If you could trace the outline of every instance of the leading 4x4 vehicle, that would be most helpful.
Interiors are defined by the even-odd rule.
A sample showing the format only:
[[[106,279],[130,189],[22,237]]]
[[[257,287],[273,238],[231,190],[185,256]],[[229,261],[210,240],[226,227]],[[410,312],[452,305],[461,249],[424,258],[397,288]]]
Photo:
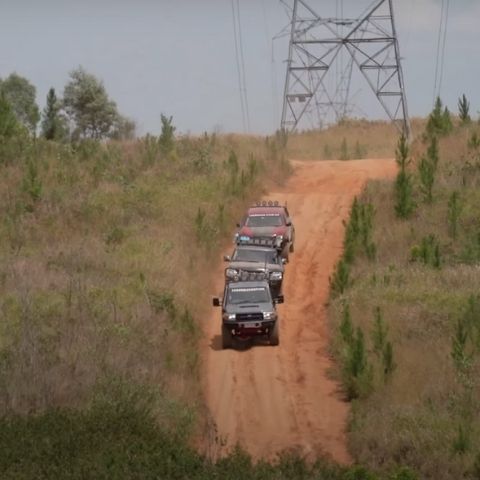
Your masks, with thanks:
[[[271,345],[279,345],[279,323],[276,305],[284,302],[283,294],[272,300],[269,286],[267,281],[241,281],[226,283],[224,290],[223,298],[213,297],[213,306],[222,307],[222,348],[232,348],[236,339],[245,341],[257,337],[267,339]]]
[[[237,224],[238,230],[236,234],[236,241],[247,241],[253,238],[272,240],[272,238],[277,241],[277,245],[283,257],[288,259],[288,254],[294,251],[295,231],[293,224],[286,206],[282,206],[276,201],[263,201],[248,209],[247,213],[240,223]]]
[[[267,280],[269,284],[271,292],[273,298],[277,298],[282,293],[282,285],[285,272],[284,265],[286,261],[275,248],[274,248],[247,243],[238,245],[231,256],[224,256],[224,260],[230,263],[225,270],[225,282],[244,280]]]

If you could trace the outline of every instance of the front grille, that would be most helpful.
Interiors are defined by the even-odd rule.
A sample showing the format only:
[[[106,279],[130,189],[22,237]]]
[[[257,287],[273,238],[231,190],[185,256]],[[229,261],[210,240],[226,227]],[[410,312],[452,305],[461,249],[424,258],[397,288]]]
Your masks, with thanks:
[[[244,313],[236,314],[236,320],[242,322],[250,322],[263,321],[263,313],[259,312],[261,313]]]

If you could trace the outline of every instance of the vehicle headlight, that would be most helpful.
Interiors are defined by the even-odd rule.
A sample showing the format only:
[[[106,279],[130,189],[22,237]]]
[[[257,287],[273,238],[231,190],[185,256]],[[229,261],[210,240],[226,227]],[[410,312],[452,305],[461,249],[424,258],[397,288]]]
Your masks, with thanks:
[[[235,269],[231,268],[227,268],[225,271],[225,274],[227,278],[229,278],[233,279],[237,277],[238,277],[238,271]]]
[[[233,314],[224,313],[222,317],[224,321],[234,321],[236,320],[236,316],[237,315]]]
[[[263,314],[264,320],[275,320],[277,316],[275,312],[264,312]]]
[[[281,246],[283,242],[284,237],[282,236],[284,235],[278,235],[276,236],[275,237],[275,244],[277,248]]]
[[[283,273],[278,271],[275,271],[270,273],[270,280],[274,281],[278,281],[282,280],[283,276]]]

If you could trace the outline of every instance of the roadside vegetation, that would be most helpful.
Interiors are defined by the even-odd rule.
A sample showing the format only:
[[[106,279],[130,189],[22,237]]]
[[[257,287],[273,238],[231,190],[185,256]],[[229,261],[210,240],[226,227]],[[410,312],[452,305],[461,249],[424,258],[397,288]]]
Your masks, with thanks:
[[[79,462],[91,462],[81,453],[103,435],[117,445],[104,445],[127,457],[122,435],[133,425],[129,435],[144,435],[146,442],[154,432],[174,432],[186,446],[199,436],[208,434],[210,426],[200,393],[198,346],[201,329],[198,320],[208,304],[211,266],[244,206],[260,196],[266,182],[281,182],[290,171],[284,152],[284,141],[280,135],[268,138],[207,134],[194,137],[177,134],[172,118],[163,114],[159,120],[159,134],[133,138],[134,124],[120,115],[101,82],[81,68],[73,71],[61,98],[52,88],[41,116],[35,100],[35,87],[15,73],[0,82],[0,229],[0,452],[0,477],[28,478],[27,459],[33,472],[43,448],[60,449],[57,468],[69,468],[62,453],[78,454]],[[66,423],[83,438],[77,446],[76,437],[63,438]],[[132,424],[119,425],[124,410],[133,411]],[[100,416],[114,419],[95,432],[95,423]],[[142,406],[148,398],[148,411]]]
[[[345,160],[369,158],[391,158],[396,146],[398,135],[396,128],[389,123],[382,121],[371,121],[363,119],[346,119],[338,125],[334,125],[323,130],[314,130],[289,134],[287,149],[287,155],[288,159],[307,160],[317,159],[328,160]],[[412,119],[412,129],[417,132],[424,128],[425,121],[421,119]]]
[[[383,472],[401,465],[407,466],[421,478],[449,479],[456,478],[480,478],[480,298],[478,288],[480,284],[480,123],[471,119],[468,100],[463,95],[459,100],[459,116],[453,117],[439,98],[427,122],[420,129],[414,129],[416,137],[410,146],[403,138],[398,141],[396,151],[398,174],[395,182],[385,181],[370,182],[361,197],[355,200],[346,229],[343,256],[331,278],[332,296],[329,312],[334,338],[333,351],[339,365],[336,375],[342,381],[345,398],[352,402],[349,432],[349,448],[355,460],[377,472]]]
[[[479,475],[478,366],[479,337],[476,263],[480,258],[480,226],[476,199],[480,174],[480,132],[468,113],[468,100],[462,99],[461,127],[454,123],[444,130],[442,105],[405,160],[408,189],[397,189],[385,182],[373,183],[355,203],[347,230],[343,266],[332,275],[332,321],[338,333],[335,346],[346,396],[353,401],[350,449],[362,466],[342,467],[321,459],[312,465],[287,452],[272,463],[255,463],[239,449],[222,459],[215,459],[217,439],[200,395],[198,345],[202,327],[197,323],[208,303],[211,265],[247,202],[257,199],[268,182],[282,182],[291,171],[286,157],[318,156],[318,142],[325,133],[294,135],[287,147],[285,134],[265,138],[207,133],[195,137],[178,134],[172,116],[160,116],[158,135],[135,136],[135,123],[120,114],[101,81],[81,68],[74,70],[62,94],[51,89],[42,113],[36,104],[34,85],[15,73],[0,82],[0,281],[0,478],[103,478],[409,480],[417,478],[412,470],[440,479]],[[382,135],[382,144],[370,143],[361,132],[356,139],[342,131],[326,131],[343,158],[390,156],[394,136]],[[394,206],[406,200],[411,207],[403,218]],[[207,452],[195,450],[199,437]],[[306,148],[296,155],[302,138]],[[424,156],[429,168],[419,166]],[[435,148],[432,130],[439,139]]]

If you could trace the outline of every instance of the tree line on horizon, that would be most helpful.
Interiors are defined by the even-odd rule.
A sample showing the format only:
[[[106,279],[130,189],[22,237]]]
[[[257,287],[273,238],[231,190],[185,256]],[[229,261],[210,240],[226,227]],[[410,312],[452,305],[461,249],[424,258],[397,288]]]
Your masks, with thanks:
[[[70,72],[68,81],[64,88],[63,97],[59,97],[53,87],[49,89],[46,99],[46,105],[41,113],[36,101],[36,88],[29,80],[14,72],[4,79],[0,79],[0,137],[9,138],[22,131],[34,137],[38,134],[47,140],[66,141],[77,141],[83,139],[134,139],[136,126],[134,121],[120,114],[116,104],[109,96],[103,82],[80,66]]]
[[[14,72],[4,79],[0,78],[0,137],[9,138],[22,130],[35,138],[38,133],[47,140],[66,141],[78,141],[84,139],[131,139],[135,137],[136,126],[135,122],[119,113],[116,103],[110,98],[102,81],[80,66],[70,72],[69,79],[64,88],[63,97],[59,97],[55,89],[51,87],[48,92],[45,107],[41,113],[36,101],[36,88],[29,80]],[[451,126],[450,113],[447,107],[443,108],[441,100],[437,98],[434,111],[435,115],[434,121],[429,121],[430,127],[434,130]],[[464,93],[458,100],[458,117],[463,124],[473,121],[470,115],[470,104]]]

